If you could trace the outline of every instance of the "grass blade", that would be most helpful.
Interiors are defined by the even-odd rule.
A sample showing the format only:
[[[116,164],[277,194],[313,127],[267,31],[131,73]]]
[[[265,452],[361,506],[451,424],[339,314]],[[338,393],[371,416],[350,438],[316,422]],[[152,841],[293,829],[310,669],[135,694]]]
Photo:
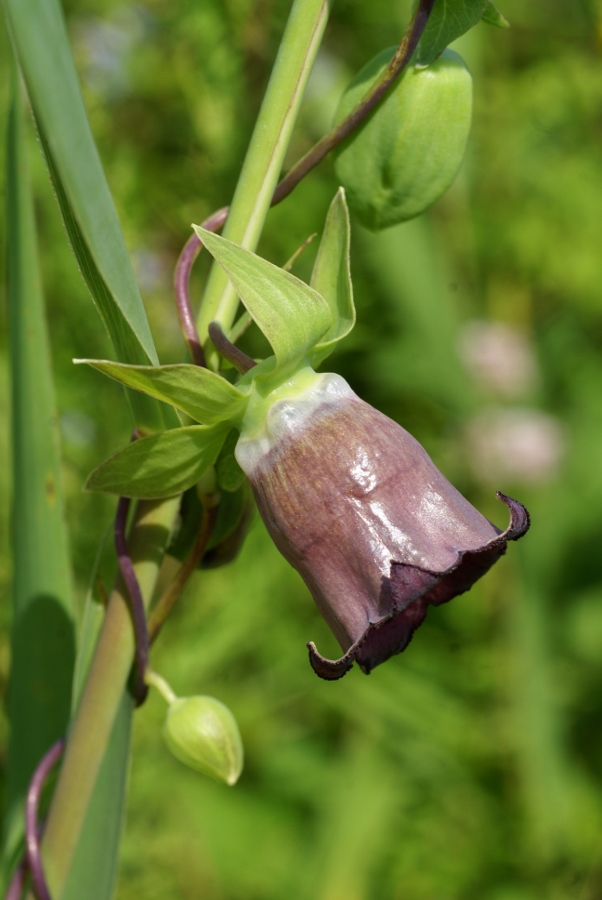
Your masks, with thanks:
[[[135,364],[154,364],[158,361],[145,311],[135,280],[117,215],[86,114],[60,5],[54,0],[7,0],[5,7],[12,40],[27,89],[42,146],[70,242],[83,276],[114,345],[119,361]],[[136,424],[155,430],[177,423],[175,414],[147,397],[127,392]]]
[[[81,900],[82,896],[98,900],[112,900],[118,869],[121,832],[124,819],[133,707],[131,696],[126,690],[122,696],[77,846],[62,900]]]
[[[14,576],[11,645],[12,660],[8,704],[11,733],[8,758],[6,836],[4,851],[4,868],[10,867],[22,836],[22,805],[29,778],[43,754],[66,730],[69,714],[74,653],[74,637],[69,554],[62,507],[56,413],[35,236],[34,215],[22,130],[24,117],[15,73],[12,105],[8,128],[7,165],[7,216],[11,366],[12,371],[13,529]]]

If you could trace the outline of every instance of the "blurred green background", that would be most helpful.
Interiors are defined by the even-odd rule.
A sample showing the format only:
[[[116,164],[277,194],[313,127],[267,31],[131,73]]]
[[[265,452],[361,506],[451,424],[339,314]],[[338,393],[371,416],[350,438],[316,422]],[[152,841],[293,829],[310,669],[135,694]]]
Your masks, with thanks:
[[[239,560],[226,568],[196,575],[153,653],[154,664],[179,694],[212,693],[229,705],[240,723],[246,750],[246,768],[236,788],[222,788],[172,760],[161,739],[164,702],[154,695],[136,717],[131,785],[118,900],[307,900],[534,900],[538,898],[597,900],[602,896],[602,478],[602,3],[598,0],[499,1],[513,28],[504,32],[481,25],[457,43],[474,76],[474,124],[466,160],[456,184],[428,215],[376,236],[354,227],[351,257],[359,326],[329,362],[363,397],[411,430],[445,473],[484,513],[505,528],[505,510],[495,499],[496,488],[519,498],[532,510],[533,530],[470,593],[431,613],[408,650],[366,677],[356,669],[338,684],[319,681],[308,666],[305,642],[312,638],[326,656],[338,650],[303,584],[272,547],[257,518]],[[184,0],[180,3],[70,0],[65,8],[92,125],[124,228],[162,362],[180,361],[185,353],[170,293],[173,268],[190,226],[230,199],[289,8],[289,0]],[[113,356],[70,253],[52,192],[32,135],[31,151],[61,426],[72,556],[81,601],[99,542],[114,516],[114,501],[80,491],[89,469],[128,440],[130,425],[121,388],[89,370],[72,367],[71,358]],[[381,0],[339,0],[333,14],[292,143],[289,163],[327,129],[345,83],[368,59],[400,38],[410,3]],[[259,252],[282,265],[311,232],[319,231],[337,186],[328,160],[268,218]],[[1,681],[4,690],[10,661],[7,636],[11,573],[9,534],[11,475],[6,462],[0,468]],[[8,421],[6,316],[3,302],[0,368],[0,408]],[[305,250],[295,270],[302,278],[310,272],[316,244]],[[193,279],[197,297],[208,263],[201,259]],[[9,460],[9,434],[1,428],[0,458]],[[7,37],[2,30],[0,56],[5,76]],[[249,332],[245,349],[258,353],[257,336]]]

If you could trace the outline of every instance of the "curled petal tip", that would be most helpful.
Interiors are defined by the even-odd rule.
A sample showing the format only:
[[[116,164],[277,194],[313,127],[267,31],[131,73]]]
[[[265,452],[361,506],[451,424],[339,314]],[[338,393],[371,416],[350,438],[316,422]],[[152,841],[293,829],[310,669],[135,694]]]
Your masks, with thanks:
[[[355,647],[351,648],[344,656],[337,660],[331,660],[324,657],[320,654],[313,642],[308,642],[306,645],[309,651],[309,657],[310,663],[315,673],[320,677],[325,680],[333,681],[341,678],[352,668],[355,657]]]
[[[516,500],[504,494],[500,491],[496,491],[496,495],[498,499],[505,503],[509,510],[511,518],[510,524],[504,533],[500,536],[500,540],[506,541],[511,540],[517,540],[523,536],[528,530],[531,524],[530,515],[525,506]]]

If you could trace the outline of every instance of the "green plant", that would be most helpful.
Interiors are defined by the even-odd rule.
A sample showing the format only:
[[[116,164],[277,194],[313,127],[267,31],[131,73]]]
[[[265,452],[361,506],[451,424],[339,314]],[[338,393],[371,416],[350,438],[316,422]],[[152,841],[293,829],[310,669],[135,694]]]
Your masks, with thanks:
[[[87,281],[114,342],[118,363],[97,363],[97,367],[144,393],[128,392],[137,433],[146,434],[109,465],[102,466],[93,474],[90,486],[142,498],[133,515],[127,555],[133,559],[143,598],[148,602],[179,506],[172,493],[190,488],[219,459],[233,423],[241,417],[244,400],[239,387],[213,376],[211,370],[176,366],[159,368],[149,331],[124,252],[124,247],[89,137],[83,137],[84,153],[74,161],[75,151],[81,152],[80,132],[88,136],[81,106],[69,93],[74,83],[59,19],[45,9],[7,4],[9,21],[48,164],[71,240]],[[53,800],[45,838],[47,866],[53,896],[82,888],[69,874],[78,836],[86,831],[88,801],[92,802],[104,769],[125,768],[131,701],[124,689],[134,651],[134,639],[127,607],[127,579],[118,583],[109,606],[87,684],[82,694],[76,691],[74,719],[60,781]],[[297,3],[257,128],[261,138],[254,141],[226,222],[225,236],[236,245],[254,250],[271,198],[281,199],[324,154],[347,136],[385,91],[393,76],[412,55],[418,17],[385,76],[353,111],[346,125],[337,127],[277,188],[276,182],[308,71],[325,23],[326,5]],[[261,291],[249,307],[272,341],[281,380],[287,366],[299,363],[300,334],[303,352],[315,347],[319,354],[344,334],[354,315],[349,303],[335,291],[329,310],[337,310],[336,322],[314,296],[295,286],[305,299],[294,307],[292,280],[278,275],[287,286],[282,288],[283,303],[290,301],[281,331],[276,330],[269,312],[260,310]],[[213,270],[202,305],[198,327],[207,360],[216,367],[218,354],[207,339],[210,322],[218,322],[232,342],[249,320],[235,322],[237,297],[220,269]],[[437,56],[457,34],[444,17],[424,32],[420,59]],[[486,10],[491,17],[491,3],[457,3],[463,17],[449,17],[464,29],[477,22]],[[27,222],[13,254],[33,258],[33,250],[24,245],[34,232],[17,200],[10,215]],[[95,629],[79,647],[77,688],[81,688]],[[181,428],[173,409],[154,402],[158,397],[204,423]],[[189,572],[207,547],[209,535],[202,531],[203,541],[188,548]],[[66,726],[67,705],[64,698],[51,730],[58,736]],[[59,60],[68,73],[54,71],[43,44],[59,49]],[[110,817],[117,822],[124,788],[118,784]],[[339,265],[326,267],[323,283],[336,282]],[[217,491],[210,478],[200,491],[204,502]],[[261,375],[275,389],[274,369],[264,365]],[[31,275],[28,263],[13,262],[11,271]],[[245,363],[222,344],[224,358],[233,364]],[[192,356],[198,355],[200,343],[187,331]],[[69,681],[69,653],[63,654],[63,681]],[[60,596],[68,595],[65,564],[61,576]],[[13,838],[8,860],[14,865],[19,838]],[[15,162],[11,178],[16,185],[23,184]],[[57,77],[66,94],[53,99]],[[18,286],[19,296],[34,296],[29,286]],[[422,3],[418,10],[425,20],[432,4]],[[11,140],[18,156],[18,122]],[[37,376],[37,384],[49,382],[46,370]],[[193,240],[186,265],[200,245]],[[88,838],[90,846],[100,846],[98,835]],[[122,758],[107,763],[109,750]],[[23,799],[23,777],[15,806]],[[73,797],[73,783],[79,785],[77,802]],[[438,2],[432,16],[438,15],[444,4]],[[326,286],[317,293],[328,300]],[[61,554],[49,553],[54,565]],[[313,318],[308,313],[309,302],[314,303]],[[243,380],[247,387],[258,373]],[[210,221],[214,228],[226,216]],[[16,118],[20,102],[15,91]]]

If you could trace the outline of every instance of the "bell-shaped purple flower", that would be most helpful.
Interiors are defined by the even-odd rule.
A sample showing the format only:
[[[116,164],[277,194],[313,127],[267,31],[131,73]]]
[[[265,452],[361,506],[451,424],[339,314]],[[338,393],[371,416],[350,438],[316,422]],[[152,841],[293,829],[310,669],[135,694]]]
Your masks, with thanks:
[[[303,578],[345,654],[338,660],[324,659],[312,642],[308,644],[311,665],[320,677],[330,680],[342,677],[356,661],[365,673],[406,648],[416,628],[423,622],[429,605],[439,605],[468,590],[506,550],[506,542],[521,537],[529,528],[529,516],[523,505],[498,492],[510,512],[510,523],[504,533],[484,517],[442,476],[420,444],[405,429],[358,398],[341,376],[312,374],[308,388],[291,397],[283,396],[270,403],[261,429],[244,429],[235,454],[252,485],[260,512],[278,549]]]

